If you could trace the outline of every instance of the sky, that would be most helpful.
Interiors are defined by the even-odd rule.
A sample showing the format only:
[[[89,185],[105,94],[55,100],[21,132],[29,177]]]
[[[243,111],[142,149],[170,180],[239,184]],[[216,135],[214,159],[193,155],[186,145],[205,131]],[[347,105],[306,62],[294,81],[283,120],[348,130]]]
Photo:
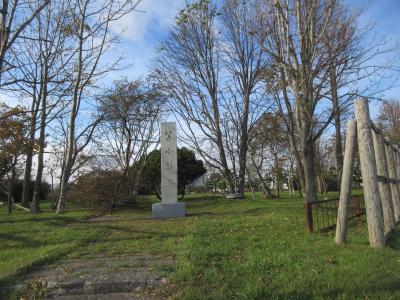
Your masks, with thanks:
[[[116,47],[117,51],[109,55],[116,56],[123,55],[122,66],[128,66],[125,70],[115,71],[107,75],[103,80],[105,86],[111,85],[112,81],[124,77],[132,80],[146,77],[151,66],[151,62],[154,56],[157,45],[160,41],[167,37],[169,28],[173,25],[180,10],[186,6],[186,0],[141,0],[135,12],[127,15],[112,25],[112,29],[116,32],[121,34],[121,41]],[[348,4],[366,8],[361,18],[361,24],[375,23],[376,38],[385,38],[390,41],[400,43],[400,0],[345,0]],[[385,93],[386,98],[400,97],[400,86]],[[9,103],[12,99],[4,99]],[[7,98],[5,94],[0,98]],[[400,65],[400,61],[396,63]]]
[[[118,46],[118,52],[124,56],[124,64],[130,65],[127,69],[111,73],[105,78],[106,84],[110,84],[113,80],[125,77],[131,79],[144,78],[148,73],[151,66],[152,59],[155,55],[157,44],[162,40],[167,37],[168,30],[174,23],[180,9],[186,7],[186,0],[142,0],[138,6],[136,11],[126,16],[113,25],[113,29],[117,32],[122,32],[122,37],[121,42]],[[390,43],[398,43],[400,46],[400,0],[344,0],[350,5],[364,8],[364,12],[360,20],[361,26],[369,24],[374,24],[375,36],[376,40],[384,38]],[[385,91],[384,98],[400,98],[400,87],[396,87],[388,91]],[[371,116],[373,119],[378,115],[379,107],[378,103],[370,105]],[[395,62],[399,67],[400,61]]]
[[[184,8],[186,4],[186,0],[142,0],[138,6],[136,12],[131,13],[112,25],[113,30],[122,34],[120,43],[117,47],[118,51],[113,55],[124,55],[123,65],[130,66],[122,71],[116,71],[109,74],[103,79],[105,87],[111,85],[112,81],[124,77],[131,79],[144,78],[148,74],[152,60],[155,55],[156,46],[162,40],[167,37],[168,30],[174,23],[180,9]],[[367,8],[361,19],[361,24],[375,23],[376,37],[380,38],[384,37],[390,41],[400,43],[400,0],[343,0],[352,5],[361,6]],[[386,97],[391,98],[398,97],[400,100],[400,87],[396,87],[390,91],[386,92]],[[379,105],[370,105],[372,118],[377,116]],[[14,99],[4,94],[0,98],[13,105]],[[400,62],[393,62],[400,65]]]
[[[113,29],[118,32],[123,32],[121,43],[118,47],[118,51],[124,55],[126,64],[134,64],[126,70],[111,73],[106,80],[113,80],[125,76],[130,79],[134,79],[140,77],[145,77],[148,72],[158,42],[167,36],[169,27],[173,25],[175,18],[178,14],[180,9],[185,8],[185,0],[142,0],[138,6],[137,11],[128,15],[113,25]],[[376,38],[385,38],[390,41],[397,41],[400,45],[400,0],[345,0],[347,3],[366,8],[365,12],[361,18],[361,24],[375,23]],[[392,97],[400,96],[400,88],[396,88],[388,93],[388,97]]]
[[[155,54],[155,50],[159,42],[167,36],[169,28],[174,24],[175,18],[178,14],[180,10],[186,6],[185,0],[142,0],[137,7],[137,11],[125,16],[120,20],[113,24],[112,29],[117,32],[122,34],[121,42],[118,46],[118,52],[124,56],[126,65],[134,64],[130,67],[122,71],[114,72],[108,76],[107,80],[113,80],[122,77],[126,77],[129,79],[134,79],[147,76],[152,60]]]

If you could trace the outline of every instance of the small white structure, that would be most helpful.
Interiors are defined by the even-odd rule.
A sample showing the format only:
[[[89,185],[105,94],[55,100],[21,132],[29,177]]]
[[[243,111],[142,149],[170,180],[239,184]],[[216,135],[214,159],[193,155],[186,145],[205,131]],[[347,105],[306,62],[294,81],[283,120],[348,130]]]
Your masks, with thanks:
[[[205,187],[206,185],[206,180],[205,175],[206,174],[202,175],[196,178],[190,185],[190,186],[195,187]]]

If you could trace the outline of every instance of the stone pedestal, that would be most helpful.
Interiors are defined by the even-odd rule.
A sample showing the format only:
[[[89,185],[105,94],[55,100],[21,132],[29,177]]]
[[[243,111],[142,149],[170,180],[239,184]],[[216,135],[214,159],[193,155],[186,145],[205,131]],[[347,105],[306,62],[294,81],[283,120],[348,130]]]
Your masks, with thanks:
[[[184,217],[186,214],[186,204],[182,202],[177,202],[178,193],[177,192],[177,145],[176,122],[165,122],[161,124],[160,134],[161,146],[161,203],[153,204],[152,207],[152,214],[153,218],[163,218]]]
[[[157,203],[152,205],[152,217],[157,219],[164,218],[186,217],[186,203],[182,202],[178,202],[176,203]]]

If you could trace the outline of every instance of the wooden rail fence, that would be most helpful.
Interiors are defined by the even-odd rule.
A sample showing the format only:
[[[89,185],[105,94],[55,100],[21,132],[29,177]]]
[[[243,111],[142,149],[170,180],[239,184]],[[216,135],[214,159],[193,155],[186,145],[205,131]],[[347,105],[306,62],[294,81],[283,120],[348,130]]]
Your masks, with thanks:
[[[399,188],[400,178],[400,150],[384,137],[381,128],[380,124],[374,124],[370,119],[368,101],[365,97],[354,102],[355,112],[355,119],[348,122],[347,129],[343,169],[337,218],[336,235],[336,243],[341,244],[346,242],[347,238],[348,217],[350,209],[352,182],[352,177],[355,154],[355,144],[357,139],[359,151],[365,204],[365,208],[367,219],[369,240],[372,247],[381,247],[385,245],[388,238],[395,228],[400,219],[400,192]]]

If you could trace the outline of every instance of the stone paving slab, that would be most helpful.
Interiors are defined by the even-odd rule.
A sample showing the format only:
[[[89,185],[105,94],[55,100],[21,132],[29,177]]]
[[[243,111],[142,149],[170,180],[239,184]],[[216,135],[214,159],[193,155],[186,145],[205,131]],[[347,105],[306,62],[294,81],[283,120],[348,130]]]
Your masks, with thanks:
[[[55,299],[62,300],[147,300],[148,298],[140,296],[137,296],[131,293],[111,293],[107,294],[91,294],[83,295],[63,296],[59,296]],[[152,298],[155,299],[157,298]]]
[[[122,255],[114,257],[103,257],[99,256],[76,259],[59,260],[53,264],[41,267],[27,278],[22,285],[16,286],[14,290],[21,291],[33,283],[38,282],[46,286],[47,294],[46,299],[86,299],[90,300],[95,299],[158,299],[153,297],[154,291],[168,284],[168,280],[157,274],[154,268],[161,266],[166,266],[172,262],[171,258],[166,258],[136,255]]]

